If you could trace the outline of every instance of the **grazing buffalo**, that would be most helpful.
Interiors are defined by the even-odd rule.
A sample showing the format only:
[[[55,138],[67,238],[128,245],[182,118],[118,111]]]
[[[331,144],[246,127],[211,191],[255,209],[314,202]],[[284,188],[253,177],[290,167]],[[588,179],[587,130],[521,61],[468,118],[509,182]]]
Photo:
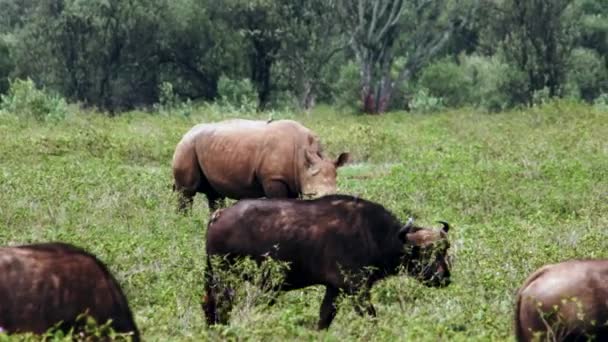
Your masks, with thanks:
[[[584,341],[593,338],[598,341],[608,341],[608,260],[574,260],[556,264],[546,265],[530,275],[518,291],[515,314],[515,332],[518,341],[529,341],[537,339],[559,341]]]
[[[226,197],[236,199],[265,197],[272,198],[295,198],[302,195],[319,196],[336,192],[336,169],[348,161],[348,153],[342,153],[335,161],[327,159],[324,155],[318,138],[312,131],[292,120],[260,121],[235,119],[221,122],[197,125],[187,132],[177,146],[173,158],[174,191],[180,192],[180,210],[186,210],[192,205],[192,200],[196,193],[204,193],[208,199],[210,210],[216,210],[219,201]]]
[[[359,314],[366,312],[371,315],[376,315],[370,300],[370,289],[375,282],[388,276],[397,274],[402,268],[428,286],[447,286],[450,282],[450,273],[447,261],[447,251],[449,247],[447,236],[449,225],[442,221],[443,229],[434,229],[415,227],[411,219],[404,225],[381,205],[359,198],[343,195],[329,195],[314,200],[270,199],[244,200],[237,202],[234,206],[215,212],[208,225],[206,245],[207,251],[207,266],[205,272],[205,285],[206,293],[203,309],[209,324],[226,323],[227,312],[220,312],[219,307],[230,309],[232,289],[223,288],[209,257],[220,256],[227,262],[219,263],[222,268],[229,269],[231,261],[246,255],[261,263],[268,256],[275,260],[287,262],[289,267],[280,290],[286,291],[314,285],[323,285],[327,288],[320,309],[319,329],[328,328],[336,313],[334,302],[340,291],[350,294],[358,294],[363,300],[356,307]]]
[[[130,333],[133,341],[139,341],[139,333],[134,321],[126,299],[119,285],[103,263],[94,256],[71,245],[60,243],[45,243],[11,247],[0,248],[0,328],[9,333],[18,333],[29,332],[40,334],[55,326],[66,332],[72,328],[77,329],[81,328],[82,321],[76,318],[85,312],[100,324],[112,320],[110,325],[116,332]]]

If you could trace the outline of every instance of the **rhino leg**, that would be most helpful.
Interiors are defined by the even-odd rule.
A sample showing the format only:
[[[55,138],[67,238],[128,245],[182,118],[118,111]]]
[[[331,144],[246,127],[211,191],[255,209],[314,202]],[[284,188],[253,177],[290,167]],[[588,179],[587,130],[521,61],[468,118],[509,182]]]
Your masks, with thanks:
[[[327,329],[333,320],[336,314],[337,310],[335,304],[335,300],[339,293],[338,289],[332,286],[328,285],[326,287],[326,292],[321,305],[320,312],[320,319],[318,323],[318,330]]]
[[[213,190],[209,191],[204,192],[208,200],[209,212],[212,213],[216,211],[218,209],[225,207],[225,197],[222,196],[218,193]]]
[[[181,190],[183,191],[179,191],[178,200],[178,212],[182,213],[186,213],[191,210],[193,202],[193,197],[195,196],[196,192],[194,192],[186,190]]]
[[[190,145],[178,145],[174,157],[172,168],[173,168],[174,184],[173,190],[179,192],[178,207],[178,211],[185,212],[191,208],[193,199],[201,185],[201,178],[204,177],[197,161],[196,156]]]
[[[287,186],[282,181],[276,180],[269,180],[263,182],[263,187],[266,198],[289,198],[289,190]]]

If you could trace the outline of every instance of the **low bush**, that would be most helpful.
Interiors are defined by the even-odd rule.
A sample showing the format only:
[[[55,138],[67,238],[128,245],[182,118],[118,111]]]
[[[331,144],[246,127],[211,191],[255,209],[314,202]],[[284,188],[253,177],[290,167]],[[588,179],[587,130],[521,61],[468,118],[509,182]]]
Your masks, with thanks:
[[[30,78],[24,80],[18,79],[14,81],[10,82],[10,86],[7,94],[0,96],[0,113],[7,115],[13,115],[19,118],[30,119],[34,119],[40,121],[56,121],[64,119],[67,115],[68,111],[68,106],[65,100],[60,96],[48,93],[43,89],[38,89]]]

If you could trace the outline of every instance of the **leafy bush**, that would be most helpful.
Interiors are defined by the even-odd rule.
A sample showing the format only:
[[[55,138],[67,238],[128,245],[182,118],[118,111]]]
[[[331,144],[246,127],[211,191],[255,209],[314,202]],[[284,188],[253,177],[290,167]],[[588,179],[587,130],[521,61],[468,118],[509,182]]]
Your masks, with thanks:
[[[354,110],[362,106],[359,93],[360,89],[360,77],[359,68],[356,63],[351,61],[340,68],[339,77],[333,88],[334,103],[340,108],[345,109]]]
[[[10,82],[10,86],[7,94],[0,96],[0,112],[4,114],[13,115],[22,118],[32,118],[39,121],[56,121],[64,119],[67,114],[67,103],[63,98],[57,95],[47,93],[44,89],[37,89],[33,81],[29,78],[25,80],[18,79],[14,81]]]
[[[472,81],[470,75],[466,74],[464,69],[449,59],[445,59],[435,62],[424,69],[420,78],[419,83],[420,87],[428,89],[430,95],[435,97],[442,98],[446,106],[453,107],[457,107],[469,104]]]
[[[417,91],[410,103],[410,108],[415,112],[420,112],[425,113],[438,111],[444,108],[443,101],[444,99],[432,96],[426,88],[422,88]]]
[[[532,93],[532,105],[534,106],[538,106],[543,105],[549,102],[551,98],[550,93],[550,91],[548,87],[544,87],[544,88],[537,90]]]
[[[567,73],[566,93],[570,96],[590,102],[604,92],[608,91],[608,70],[604,62],[597,52],[589,49],[580,48],[573,50],[570,59],[570,66]]]
[[[526,82],[525,75],[514,67],[502,61],[496,56],[489,57],[476,55],[469,55],[460,57],[460,62],[464,72],[471,81],[471,88],[470,97],[471,103],[490,111],[498,111],[515,106],[517,104],[522,102],[525,97]]]
[[[608,93],[603,93],[594,100],[594,107],[600,110],[608,112]]]
[[[256,110],[258,102],[257,93],[253,85],[249,79],[234,80],[222,75],[218,82],[218,92],[220,105],[235,110],[243,112],[252,112]]]
[[[178,95],[174,91],[173,84],[169,82],[162,82],[159,87],[159,102],[154,105],[155,110],[160,113],[178,113],[183,116],[187,117],[191,115],[192,111],[192,105],[189,99],[185,101],[181,101]]]
[[[272,91],[269,102],[267,106],[268,110],[269,109],[281,111],[291,111],[295,110],[299,107],[298,100],[291,91],[287,90],[280,90],[278,91]]]

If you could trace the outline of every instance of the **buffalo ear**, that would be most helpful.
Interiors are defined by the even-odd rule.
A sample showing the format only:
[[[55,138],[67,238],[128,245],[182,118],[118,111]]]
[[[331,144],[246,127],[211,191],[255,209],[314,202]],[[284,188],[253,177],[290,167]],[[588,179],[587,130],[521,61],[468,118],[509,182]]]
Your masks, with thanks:
[[[442,230],[446,233],[448,233],[450,227],[448,223],[444,221],[436,221],[441,224],[442,224]]]
[[[344,152],[340,154],[336,160],[335,163],[336,168],[340,167],[347,163],[348,162],[350,157],[349,153],[345,152]]]
[[[413,226],[413,219],[414,218],[410,217],[405,225],[399,230],[398,234],[398,238],[404,243],[406,242],[406,236],[409,232]]]

